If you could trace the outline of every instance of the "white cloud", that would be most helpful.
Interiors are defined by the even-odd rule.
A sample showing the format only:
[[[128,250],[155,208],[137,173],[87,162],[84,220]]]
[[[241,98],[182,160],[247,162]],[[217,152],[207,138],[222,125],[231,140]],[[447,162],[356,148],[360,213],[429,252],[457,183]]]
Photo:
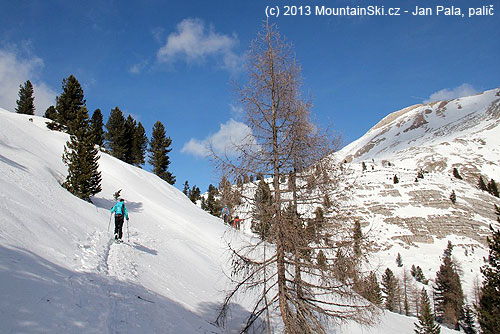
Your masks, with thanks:
[[[32,57],[28,59],[21,59],[13,52],[5,50],[0,50],[0,107],[11,111],[15,111],[16,105],[18,98],[19,86],[23,84],[26,80],[30,80],[34,87],[34,91],[36,115],[43,115],[49,106],[55,103],[56,92],[46,84],[38,79],[40,71],[44,64],[42,59],[38,57]]]
[[[184,58],[186,62],[190,63],[195,62],[201,62],[210,56],[216,57],[222,60],[222,65],[226,68],[232,70],[237,69],[241,63],[241,57],[236,54],[232,49],[238,44],[238,40],[236,36],[231,36],[215,32],[214,27],[210,26],[207,28],[202,20],[189,18],[182,21],[178,24],[176,32],[171,33],[168,35],[166,44],[158,50],[157,57],[160,62],[173,62],[178,59]]]
[[[425,103],[434,102],[432,101],[450,100],[466,96],[474,95],[478,93],[478,92],[472,85],[465,83],[461,85],[452,89],[446,88],[434,93],[429,96],[429,98],[423,101]]]
[[[133,65],[129,68],[129,72],[133,74],[138,74],[142,72],[148,65],[149,62],[146,60],[145,60],[141,62]]]
[[[237,146],[246,144],[253,145],[256,143],[251,130],[246,124],[230,119],[227,123],[221,124],[218,132],[202,140],[192,138],[184,145],[181,151],[183,153],[187,153],[201,157],[206,157],[210,155],[211,149],[218,154],[225,154],[229,156],[234,156],[238,154]]]

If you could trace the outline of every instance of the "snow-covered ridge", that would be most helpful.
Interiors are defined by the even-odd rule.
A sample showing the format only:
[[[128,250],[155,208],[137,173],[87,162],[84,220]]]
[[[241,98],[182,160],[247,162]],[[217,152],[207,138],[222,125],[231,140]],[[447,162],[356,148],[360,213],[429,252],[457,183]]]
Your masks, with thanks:
[[[477,188],[478,177],[482,176],[487,182],[492,178],[500,182],[500,89],[493,89],[480,94],[448,101],[439,101],[428,104],[415,105],[390,114],[378,123],[363,136],[345,147],[337,154],[350,169],[350,179],[355,192],[350,207],[354,219],[359,219],[381,259],[380,266],[389,266],[396,270],[394,260],[398,252],[402,254],[405,266],[418,265],[422,267],[427,277],[433,279],[440,263],[440,256],[449,239],[456,247],[454,253],[463,269],[464,292],[471,298],[473,281],[480,277],[479,268],[484,264],[483,259],[486,254],[486,238],[489,234],[489,224],[497,224],[493,204],[500,205],[499,199]],[[459,180],[452,175],[453,168],[457,168],[464,180]],[[457,202],[452,204],[450,197],[452,191],[456,192]],[[395,174],[400,181],[396,185],[393,181]],[[423,178],[418,178],[419,171],[423,171]]]
[[[371,159],[404,162],[404,167],[421,168],[431,171],[441,171],[457,163],[476,165],[472,171],[492,177],[499,174],[500,170],[498,166],[500,138],[497,134],[500,121],[500,89],[493,89],[480,94],[448,101],[439,101],[428,104],[415,105],[390,114],[378,123],[363,136],[342,149],[339,154],[344,160],[358,162]]]

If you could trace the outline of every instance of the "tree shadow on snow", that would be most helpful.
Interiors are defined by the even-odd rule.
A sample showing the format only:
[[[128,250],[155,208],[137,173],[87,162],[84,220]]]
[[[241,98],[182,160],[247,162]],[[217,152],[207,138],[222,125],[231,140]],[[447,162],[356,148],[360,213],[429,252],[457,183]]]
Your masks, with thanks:
[[[239,304],[231,303],[224,323],[215,324],[215,321],[220,310],[221,304],[210,302],[205,302],[198,304],[197,309],[200,316],[205,319],[210,319],[212,324],[219,327],[222,333],[227,334],[235,334],[240,333],[242,329],[246,326],[246,322],[252,313],[245,309]],[[252,326],[246,333],[250,334],[265,333],[265,322],[260,319],[257,319]]]
[[[94,197],[93,196],[92,201],[95,206],[109,210],[118,202],[113,199],[112,200],[98,197]],[[125,200],[125,204],[128,212],[130,213],[133,212],[137,213],[142,212],[143,203],[141,202],[134,202]]]
[[[6,156],[0,155],[0,162],[3,162],[13,167],[20,169],[24,171],[26,171],[28,170],[27,167],[12,160],[5,157]]]
[[[153,255],[157,255],[159,253],[156,250],[148,248],[136,242],[134,242],[132,246],[136,249],[140,251],[142,251]]]
[[[0,246],[0,312],[1,316],[0,333],[157,333],[163,332],[184,334],[193,333],[222,333],[219,329],[181,305],[163,296],[159,295],[131,282],[121,281],[103,274],[78,272],[66,269],[31,252],[20,248]]]

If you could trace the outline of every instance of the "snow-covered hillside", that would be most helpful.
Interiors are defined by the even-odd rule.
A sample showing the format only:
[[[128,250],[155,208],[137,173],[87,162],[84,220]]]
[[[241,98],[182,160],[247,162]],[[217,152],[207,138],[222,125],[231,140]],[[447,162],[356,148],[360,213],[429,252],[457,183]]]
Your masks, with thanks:
[[[473,281],[480,275],[479,270],[486,252],[486,237],[490,232],[488,226],[495,223],[494,204],[500,205],[499,199],[476,187],[480,174],[487,182],[491,179],[500,180],[500,89],[493,89],[477,95],[453,100],[413,106],[390,114],[378,123],[361,138],[348,145],[338,153],[342,161],[351,168],[350,181],[354,189],[351,210],[354,219],[360,220],[375,250],[380,250],[377,257],[379,267],[395,267],[395,258],[400,252],[407,270],[412,264],[421,266],[428,278],[434,278],[440,263],[440,257],[449,239],[456,246],[453,254],[462,266],[464,291],[471,299]],[[457,168],[464,180],[459,180],[452,175],[453,168]],[[451,203],[450,196],[453,190],[456,195],[456,203]],[[393,181],[395,174],[400,181],[396,185]],[[423,178],[417,178],[419,171],[423,171]]]
[[[238,242],[238,238],[250,238],[223,225],[220,220],[209,215],[194,205],[179,191],[150,173],[124,163],[103,153],[99,161],[102,177],[102,191],[94,199],[94,204],[87,203],[73,196],[60,186],[67,172],[60,158],[68,135],[47,130],[44,118],[16,114],[0,109],[0,296],[0,333],[235,333],[248,308],[243,298],[232,310],[230,323],[226,329],[213,326],[215,312],[223,297],[222,290],[227,287],[227,279],[223,272],[228,270],[226,241]],[[361,329],[353,323],[331,330],[332,333],[378,333],[391,334],[412,332],[414,319],[386,312],[377,328]],[[109,210],[114,203],[111,195],[121,188],[130,216],[130,225],[125,227],[125,244],[112,243]],[[443,328],[443,333],[453,332]]]

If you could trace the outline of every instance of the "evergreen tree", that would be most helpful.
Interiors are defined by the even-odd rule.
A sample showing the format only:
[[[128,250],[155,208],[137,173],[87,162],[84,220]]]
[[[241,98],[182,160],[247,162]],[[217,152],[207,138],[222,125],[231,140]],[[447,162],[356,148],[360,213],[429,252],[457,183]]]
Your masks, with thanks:
[[[484,277],[483,285],[481,289],[481,295],[478,308],[478,320],[483,334],[491,334],[500,333],[500,229],[496,230],[490,225],[490,229],[492,234],[487,240],[489,248],[489,254],[486,265],[481,268],[481,272]],[[498,223],[500,223],[500,209],[495,205],[495,209]]]
[[[458,179],[463,180],[462,176],[459,173],[458,169],[456,168],[457,167],[453,168],[453,176]]]
[[[93,113],[90,123],[90,130],[92,134],[94,137],[94,144],[100,146],[98,147],[102,147],[104,142],[103,118],[103,117],[100,109],[96,109]]]
[[[166,137],[166,133],[163,124],[158,120],[154,125],[151,138],[149,152],[150,152],[149,161],[153,168],[153,173],[157,175],[161,178],[166,181],[171,185],[175,184],[175,178],[172,174],[168,169],[170,162],[168,154],[171,150],[169,148],[172,142],[170,137]]]
[[[189,190],[190,189],[188,181],[186,180],[184,184],[183,191],[183,193],[187,196],[188,196]]]
[[[420,323],[414,323],[416,328],[415,330],[414,330],[416,334],[440,334],[440,326],[434,322],[434,316],[432,313],[429,298],[424,288],[423,288],[421,293],[421,297],[420,301],[421,309],[420,315],[418,317]]]
[[[426,279],[420,266],[417,266],[416,269],[415,278],[417,281],[426,285],[428,284],[428,280]]]
[[[491,179],[487,186],[488,190],[488,192],[492,195],[496,197],[499,197],[499,194],[497,186],[495,180]]]
[[[414,264],[413,263],[410,270],[410,274],[413,275],[411,276],[415,278],[416,276],[416,268]]]
[[[451,201],[454,205],[456,202],[456,195],[453,189],[452,191],[449,198],[450,198]]]
[[[463,319],[460,321],[460,325],[466,334],[476,334],[477,332],[475,325],[474,316],[472,308],[468,305],[467,304],[464,308],[464,314]]]
[[[321,249],[318,253],[317,258],[317,263],[319,267],[323,270],[326,270],[327,268],[327,259],[322,250]]]
[[[393,179],[393,183],[395,184],[399,183],[399,177],[398,179],[397,175],[394,175]]]
[[[378,305],[382,305],[382,291],[378,282],[375,272],[370,272],[370,274],[361,282],[362,286],[360,292],[362,296],[374,304]]]
[[[272,214],[272,198],[271,191],[269,186],[261,175],[259,183],[254,196],[255,204],[254,209],[254,213],[251,225],[251,230],[259,236],[263,240],[267,240],[269,229],[271,228]]]
[[[63,129],[66,129],[69,134],[72,134],[78,130],[78,122],[74,122],[79,111],[85,104],[83,89],[77,79],[71,74],[69,77],[63,80],[62,86],[63,92],[56,99],[56,108],[58,117],[57,121]]]
[[[133,164],[135,162],[134,141],[135,133],[137,125],[135,121],[130,114],[125,121],[124,142],[125,149],[124,156],[124,161],[129,164]]]
[[[141,167],[145,162],[145,156],[148,144],[148,139],[146,135],[145,130],[141,122],[138,122],[137,126],[135,129],[133,143],[133,164],[138,167]]]
[[[43,116],[43,117],[54,121],[55,120],[57,120],[57,112],[54,106],[52,105],[48,107]]]
[[[63,161],[68,167],[68,175],[63,185],[67,189],[76,196],[87,201],[91,201],[90,197],[101,191],[101,174],[98,170],[98,162],[99,158],[98,151],[94,144],[94,139],[89,127],[88,113],[86,107],[81,107],[75,116],[74,122],[75,132],[71,135],[70,140],[66,144],[64,148]]]
[[[420,169],[417,174],[417,178],[424,179],[424,173],[422,169]]]
[[[360,220],[356,220],[354,226],[353,237],[354,241],[353,245],[355,254],[359,256],[360,254],[361,256],[361,250],[362,232],[361,225],[359,221]]]
[[[35,111],[34,100],[33,92],[34,94],[33,86],[28,79],[24,84],[24,86],[20,84],[20,88],[18,94],[20,99],[16,101],[17,105],[15,109],[17,113],[23,114],[34,115]]]
[[[395,312],[397,307],[398,280],[397,279],[388,267],[382,277],[382,290],[385,295],[385,307],[390,311]]]
[[[457,271],[456,265],[453,261],[451,256],[453,245],[449,241],[447,248],[444,252],[443,261],[438,272],[436,273],[435,288],[436,295],[435,299],[436,303],[436,311],[439,321],[445,324],[453,327],[458,330],[459,328],[459,320],[463,314],[463,309],[464,297],[459,275]]]
[[[362,171],[366,171],[367,167],[366,168],[366,164],[363,160],[362,165]]]
[[[400,253],[398,253],[396,258],[396,262],[398,266],[398,267],[402,267],[403,265],[402,261],[402,257],[401,257]]]
[[[192,202],[196,204],[196,201],[200,199],[201,197],[201,192],[199,188],[195,185],[193,185],[193,187],[189,190],[188,197]]]
[[[107,130],[105,134],[106,143],[106,147],[110,154],[116,158],[124,161],[127,150],[125,136],[126,131],[125,128],[125,119],[121,111],[118,107],[111,110],[110,116],[106,124],[106,128]]]
[[[214,186],[211,183],[208,188],[207,197],[207,198],[202,209],[203,209],[213,215],[218,217],[219,216],[222,209],[222,207],[220,201],[215,198],[218,194],[218,189]]]
[[[478,179],[478,185],[477,185],[480,190],[484,191],[488,191],[488,188],[482,176],[480,175]]]

